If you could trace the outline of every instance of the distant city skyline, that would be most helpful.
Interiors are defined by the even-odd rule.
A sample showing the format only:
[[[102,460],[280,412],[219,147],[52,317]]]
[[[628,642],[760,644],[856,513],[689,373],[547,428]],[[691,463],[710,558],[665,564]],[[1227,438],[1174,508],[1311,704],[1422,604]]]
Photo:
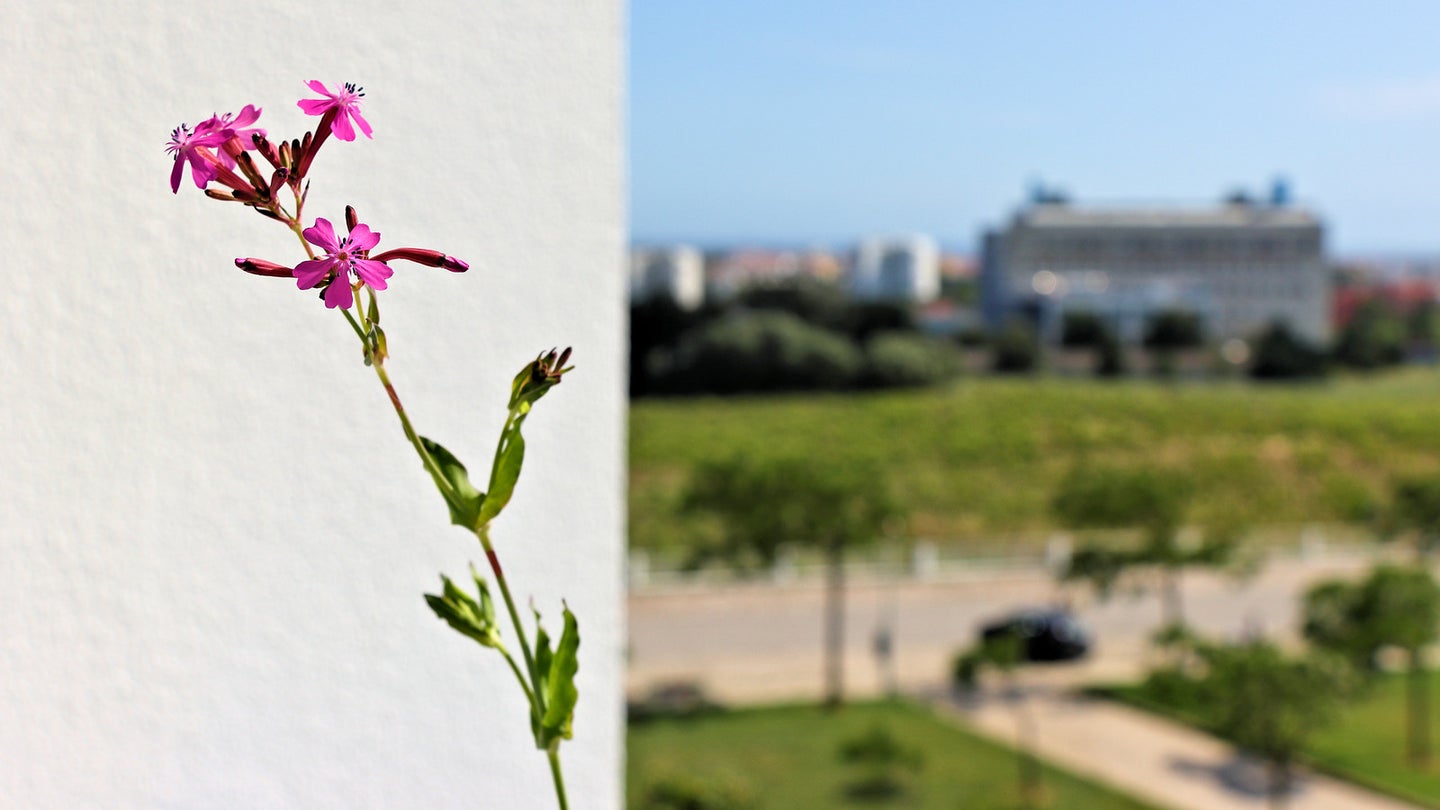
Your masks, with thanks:
[[[1065,190],[1078,203],[1141,202],[1204,206],[1239,188],[1263,197],[1276,176],[1288,178],[1296,203],[1314,209],[1326,221],[1332,255],[1424,255],[1440,253],[1440,55],[1432,32],[1440,29],[1440,5],[1404,1],[1368,7],[1326,2],[1159,4],[1088,2],[1084,4],[824,3],[819,2],[692,4],[631,0],[629,109],[631,236],[638,244],[679,241],[700,245],[842,246],[876,234],[926,233],[948,250],[974,252],[981,230],[1004,224],[1036,181]]]

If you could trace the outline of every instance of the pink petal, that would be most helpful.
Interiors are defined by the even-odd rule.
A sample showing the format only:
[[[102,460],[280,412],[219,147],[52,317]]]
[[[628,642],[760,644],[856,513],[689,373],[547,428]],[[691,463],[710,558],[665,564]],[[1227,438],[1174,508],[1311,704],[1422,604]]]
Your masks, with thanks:
[[[310,80],[305,83],[311,90],[333,98],[323,83],[317,80]]]
[[[324,292],[324,298],[327,308],[339,307],[343,309],[349,309],[354,302],[354,295],[346,277],[338,276]]]
[[[339,139],[347,142],[355,140],[355,132],[351,124],[345,108],[341,108],[340,112],[336,116],[332,123],[331,130],[334,135]]]
[[[308,115],[321,115],[333,106],[334,102],[328,99],[303,99],[298,102],[298,106]]]
[[[355,250],[368,250],[376,246],[380,240],[380,233],[372,231],[365,223],[357,223],[356,227],[349,232],[349,239],[350,247]]]
[[[254,107],[254,105],[246,105],[231,124],[231,128],[240,129],[256,121],[260,115],[261,109]]]
[[[338,264],[338,260],[327,258],[328,259],[308,260],[297,264],[293,271],[293,275],[297,280],[298,289],[311,289],[317,286],[329,276],[333,268]]]
[[[393,269],[382,262],[368,259],[356,259],[352,263],[357,276],[370,287],[378,291],[387,289],[387,279],[393,275]]]
[[[359,112],[358,105],[350,108],[349,113],[359,127],[362,133],[368,138],[373,139],[372,131],[371,127]]]
[[[172,193],[178,193],[178,188],[182,178],[185,161],[183,154],[177,154],[172,171],[170,181],[172,189]]]
[[[326,218],[318,218],[313,226],[305,229],[302,233],[306,240],[330,253],[334,253],[340,249],[332,224]]]
[[[217,176],[218,171],[195,152],[191,152],[187,157],[191,168],[192,176],[196,186],[201,189],[205,188],[206,184]]]

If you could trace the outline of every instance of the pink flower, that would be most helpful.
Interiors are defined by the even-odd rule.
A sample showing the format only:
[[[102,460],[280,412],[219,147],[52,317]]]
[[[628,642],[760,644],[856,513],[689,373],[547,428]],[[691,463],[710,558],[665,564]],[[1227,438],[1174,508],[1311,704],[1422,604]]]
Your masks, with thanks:
[[[203,130],[198,127],[193,131],[183,124],[174,130],[165,150],[176,157],[170,179],[173,193],[177,193],[185,164],[190,164],[192,177],[197,187],[202,189],[218,176],[217,158],[213,150],[226,141],[225,133]]]
[[[317,218],[314,226],[303,230],[305,240],[327,252],[323,258],[301,262],[292,270],[299,289],[311,289],[330,279],[323,295],[327,308],[349,308],[354,300],[350,279],[352,272],[366,285],[375,290],[385,290],[393,270],[383,262],[368,258],[368,251],[377,245],[381,234],[372,231],[363,223],[354,223],[345,239],[337,239],[332,223],[323,218]]]
[[[258,134],[263,139],[266,135],[265,129],[249,127],[260,117],[261,110],[253,105],[246,105],[239,114],[228,113],[223,115],[217,114],[196,127],[196,134],[220,134],[226,149],[222,149],[217,156],[227,168],[234,168],[236,162],[229,152],[256,148],[253,136]]]
[[[321,94],[324,99],[301,99],[297,105],[308,115],[319,115],[328,118],[331,132],[340,140],[351,141],[355,140],[355,132],[351,123],[352,119],[366,137],[373,139],[371,127],[359,112],[360,99],[364,96],[363,88],[350,83],[344,84],[342,89],[332,95],[324,84],[316,80],[309,80],[306,85],[313,91]]]

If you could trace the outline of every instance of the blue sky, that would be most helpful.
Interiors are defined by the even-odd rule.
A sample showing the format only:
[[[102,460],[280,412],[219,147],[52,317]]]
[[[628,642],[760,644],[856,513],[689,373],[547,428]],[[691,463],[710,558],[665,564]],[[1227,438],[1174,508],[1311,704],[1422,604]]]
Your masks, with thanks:
[[[1238,186],[1264,193],[1276,174],[1287,176],[1296,197],[1326,217],[1333,253],[1440,253],[1440,3],[1218,2],[787,2],[630,0],[629,122],[632,236],[636,240],[842,245],[866,234],[920,231],[958,248],[970,247],[982,228],[1002,223],[1037,178],[1065,189],[1078,201],[1205,203]]]

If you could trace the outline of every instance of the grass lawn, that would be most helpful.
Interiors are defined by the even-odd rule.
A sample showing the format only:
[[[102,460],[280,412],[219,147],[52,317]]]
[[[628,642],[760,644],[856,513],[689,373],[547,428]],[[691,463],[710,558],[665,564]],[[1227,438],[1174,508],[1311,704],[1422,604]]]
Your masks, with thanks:
[[[730,712],[689,719],[661,719],[632,726],[628,731],[627,806],[633,810],[647,808],[644,798],[657,781],[676,780],[723,785],[754,802],[743,807],[780,809],[861,806],[995,810],[1020,808],[1015,753],[972,735],[938,719],[919,706],[893,703],[851,704],[835,715],[812,706],[792,706]],[[845,742],[862,736],[880,725],[904,745],[921,750],[923,762],[908,791],[887,801],[851,799],[846,788],[862,777],[863,769],[839,759],[839,750]],[[1120,810],[1149,806],[1047,767],[1044,778],[1051,810]]]
[[[1432,738],[1437,744],[1437,755],[1429,770],[1414,770],[1405,763],[1405,675],[1395,674],[1383,677],[1361,700],[1343,709],[1333,725],[1317,733],[1307,751],[1307,760],[1320,770],[1426,806],[1440,806],[1440,725],[1432,725]],[[1101,690],[1104,694],[1148,710],[1160,712],[1201,727],[1205,725],[1203,719],[1169,707],[1155,705],[1142,697],[1138,687],[1119,687]],[[1440,687],[1440,671],[1431,674],[1431,695],[1435,696]]]
[[[1393,476],[1440,473],[1440,371],[1408,369],[1373,377],[1349,377],[1311,385],[1121,382],[1041,377],[1032,379],[970,378],[940,389],[863,394],[636,401],[630,411],[630,519],[632,547],[660,550],[682,546],[706,525],[677,511],[680,497],[696,463],[741,453],[754,456],[798,456],[840,465],[861,459],[880,459],[909,514],[908,535],[963,542],[969,539],[1028,535],[1040,542],[1054,527],[1049,505],[1061,476],[1082,460],[1120,465],[1154,464],[1188,472],[1196,488],[1194,521],[1232,517],[1259,526],[1362,521],[1385,501]]]

